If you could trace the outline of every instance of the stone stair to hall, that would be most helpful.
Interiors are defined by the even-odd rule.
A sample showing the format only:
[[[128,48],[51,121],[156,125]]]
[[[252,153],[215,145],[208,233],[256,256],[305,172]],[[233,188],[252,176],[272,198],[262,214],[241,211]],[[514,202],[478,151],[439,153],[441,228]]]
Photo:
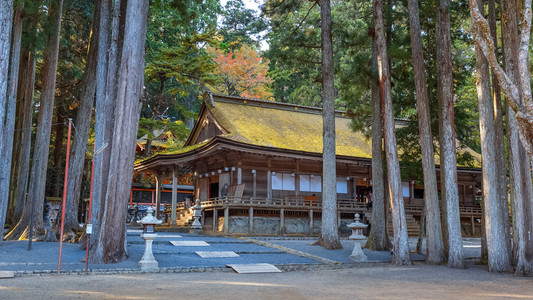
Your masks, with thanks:
[[[192,224],[194,220],[193,216],[194,212],[192,208],[193,207],[186,209],[181,209],[181,210],[177,212],[176,219],[176,225],[179,227],[188,227]]]
[[[420,229],[420,223],[411,214],[405,214],[406,220],[407,227],[409,237],[418,237]],[[388,213],[387,220],[387,226],[389,234],[390,235],[392,236],[393,234],[392,215]]]

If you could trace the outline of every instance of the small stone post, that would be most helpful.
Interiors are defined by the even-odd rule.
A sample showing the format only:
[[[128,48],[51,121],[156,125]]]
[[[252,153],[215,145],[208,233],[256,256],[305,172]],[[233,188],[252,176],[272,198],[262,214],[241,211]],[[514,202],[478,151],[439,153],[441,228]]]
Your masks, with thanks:
[[[196,199],[196,204],[193,208],[193,216],[194,220],[192,225],[191,226],[190,234],[191,233],[199,234],[203,232],[202,227],[202,225],[199,219],[201,218],[202,214],[202,207],[199,199]]]
[[[145,241],[145,251],[142,258],[138,263],[141,271],[151,271],[159,269],[158,264],[153,255],[152,246],[153,240],[157,237],[157,233],[155,231],[155,225],[161,224],[163,220],[158,220],[152,215],[153,211],[152,207],[150,206],[147,211],[147,215],[139,222],[143,225],[143,232],[140,237]]]
[[[359,262],[367,261],[367,258],[362,249],[360,242],[365,240],[367,238],[363,234],[363,229],[369,226],[360,222],[360,215],[356,213],[354,217],[354,222],[347,225],[348,227],[352,228],[352,235],[348,238],[354,241],[354,248],[350,256],[349,256],[351,260]]]

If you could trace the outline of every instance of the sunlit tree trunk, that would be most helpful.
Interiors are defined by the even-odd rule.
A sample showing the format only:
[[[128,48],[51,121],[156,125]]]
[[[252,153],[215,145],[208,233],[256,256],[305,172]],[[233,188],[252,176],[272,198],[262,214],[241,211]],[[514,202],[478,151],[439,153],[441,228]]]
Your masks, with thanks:
[[[129,0],[126,8],[123,45],[117,83],[117,93],[115,109],[114,130],[108,180],[105,201],[107,206],[101,228],[100,237],[103,247],[103,260],[106,264],[123,260],[125,253],[125,233],[127,205],[131,188],[135,150],[135,144],[140,113],[144,78],[144,50],[147,26],[148,1],[140,0]]]
[[[373,109],[372,114],[372,221],[368,238],[365,247],[375,251],[390,250],[390,244],[386,224],[385,194],[383,164],[383,134],[381,106],[381,101],[378,78],[371,78],[372,104]],[[373,41],[372,46],[372,74],[378,74],[377,57],[377,53],[375,39],[375,34],[372,34]]]
[[[438,80],[439,112],[441,175],[441,188],[446,220],[448,248],[448,266],[456,268],[464,268],[464,258],[459,207],[459,198],[457,182],[456,141],[455,137],[454,120],[452,63],[449,6],[450,0],[440,0],[440,5],[438,6],[437,31],[437,60]]]
[[[514,227],[516,262],[516,274],[529,276],[533,275],[533,243],[531,236],[533,229],[533,198],[530,165],[530,161],[525,148],[520,139],[517,121],[514,113],[509,109],[508,115],[509,137],[508,135],[511,188],[514,211]],[[522,94],[528,87],[524,87],[520,80],[520,69],[519,64],[521,64],[519,50],[520,44],[518,8],[515,1],[502,1],[502,27],[504,51],[504,60],[505,70],[510,79]],[[509,224],[507,198],[504,202],[500,201],[497,208],[502,215],[501,220],[501,226],[496,228],[497,232],[497,244],[492,246],[488,240],[489,260],[489,269],[500,272],[511,271],[510,237],[508,228]],[[518,103],[524,103],[523,99],[518,99]],[[497,257],[492,258],[491,254]]]
[[[404,210],[400,171],[395,133],[395,125],[393,113],[391,90],[391,82],[387,52],[382,9],[383,5],[381,0],[373,0],[374,23],[376,38],[378,67],[380,80],[380,93],[383,100],[383,120],[384,135],[389,187],[389,201],[391,206],[393,229],[394,234],[393,243],[393,264],[398,265],[407,265],[411,264],[407,229]]]
[[[322,226],[319,244],[325,248],[330,249],[337,249],[342,248],[338,235],[337,216],[336,170],[335,129],[334,86],[332,37],[331,28],[331,19],[330,0],[320,0],[322,32],[322,91],[323,113],[323,181],[322,204]]]
[[[121,5],[125,7],[126,1],[115,0],[112,8],[112,0],[101,0],[100,5],[98,51],[96,85],[95,124],[95,150],[99,152],[94,158],[94,166],[93,200],[91,220],[94,229],[90,239],[90,254],[89,258],[91,263],[99,263],[103,262],[103,249],[102,240],[100,236],[103,219],[106,209],[105,201],[104,201],[109,171],[109,159],[111,150],[113,131],[113,120],[114,102],[116,95],[116,84],[118,61],[120,56],[119,47],[119,39],[122,35],[120,33]]]
[[[434,156],[433,145],[433,139],[431,131],[429,103],[427,92],[426,74],[424,64],[424,59],[421,35],[418,4],[417,0],[408,0],[411,43],[413,61],[417,108],[420,140],[424,181],[424,196],[426,216],[427,254],[426,263],[433,264],[441,264],[444,260],[444,250],[441,227],[440,212]]]
[[[490,221],[485,223],[488,249],[488,257],[489,269],[498,265],[506,259],[510,267],[509,236],[504,233],[507,231],[504,226],[508,226],[508,218],[502,218],[499,191],[497,164],[496,156],[495,135],[494,104],[490,94],[490,78],[488,62],[479,46],[476,47],[477,90],[478,94],[482,156],[483,196],[485,219]],[[478,0],[478,4],[482,10],[484,5]],[[480,30],[476,26],[473,30]],[[505,250],[503,252],[497,249]]]

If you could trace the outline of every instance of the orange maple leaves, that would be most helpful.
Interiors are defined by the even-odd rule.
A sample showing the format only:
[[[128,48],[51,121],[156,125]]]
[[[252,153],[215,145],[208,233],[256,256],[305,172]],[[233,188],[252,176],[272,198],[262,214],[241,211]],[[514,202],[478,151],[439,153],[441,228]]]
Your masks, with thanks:
[[[273,80],[267,76],[268,68],[268,60],[260,56],[260,53],[250,46],[242,45],[239,49],[227,50],[227,51],[216,48],[209,48],[208,50],[217,66],[214,71],[220,78],[220,83],[212,87],[217,92],[242,97],[272,100],[272,93],[269,86]]]

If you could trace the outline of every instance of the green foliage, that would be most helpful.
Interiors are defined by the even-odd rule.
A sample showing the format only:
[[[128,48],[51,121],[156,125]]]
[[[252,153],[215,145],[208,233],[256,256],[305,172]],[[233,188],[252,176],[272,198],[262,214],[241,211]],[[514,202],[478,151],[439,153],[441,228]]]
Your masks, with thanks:
[[[167,116],[187,122],[197,113],[200,106],[198,96],[207,84],[213,84],[216,79],[212,74],[214,64],[205,51],[205,46],[218,44],[219,40],[216,29],[217,15],[221,10],[218,0],[194,1],[166,0],[153,0],[150,6],[146,45],[147,49],[146,62],[146,95],[145,99],[148,105],[143,107],[141,116],[148,118],[161,115],[166,110]]]
[[[243,44],[253,45],[258,48],[260,45],[259,38],[261,33],[267,29],[267,24],[264,18],[256,15],[254,11],[246,8],[242,0],[229,0],[224,8],[222,15],[222,25],[220,29],[223,40],[219,46],[222,50],[229,49],[233,49]]]

